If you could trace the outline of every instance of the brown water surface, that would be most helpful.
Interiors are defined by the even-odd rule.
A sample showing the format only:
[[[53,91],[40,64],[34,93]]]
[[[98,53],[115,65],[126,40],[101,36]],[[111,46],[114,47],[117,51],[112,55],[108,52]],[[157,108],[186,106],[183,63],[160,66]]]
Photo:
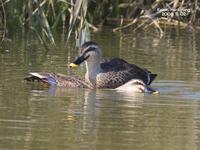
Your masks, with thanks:
[[[131,63],[133,63],[146,68],[159,75],[152,86],[156,88],[160,91],[160,95],[152,95],[148,94],[119,92],[112,90],[96,90],[78,89],[48,88],[39,87],[36,85],[30,85],[23,81],[24,76],[31,71],[48,71],[64,73],[72,75],[83,75],[85,71],[84,65],[77,70],[71,71],[66,69],[67,64],[72,61],[78,54],[78,50],[74,49],[74,44],[72,41],[66,48],[61,41],[56,48],[46,51],[38,41],[17,34],[13,37],[11,42],[0,47],[0,149],[5,150],[16,149],[14,150],[44,149],[77,150],[81,149],[90,150],[140,150],[197,150],[200,146],[200,41],[200,34],[177,30],[168,30],[166,35],[162,38],[151,32],[128,32],[112,33],[110,29],[106,29],[100,32],[92,34],[91,39],[100,44],[103,51],[104,57],[120,57]]]

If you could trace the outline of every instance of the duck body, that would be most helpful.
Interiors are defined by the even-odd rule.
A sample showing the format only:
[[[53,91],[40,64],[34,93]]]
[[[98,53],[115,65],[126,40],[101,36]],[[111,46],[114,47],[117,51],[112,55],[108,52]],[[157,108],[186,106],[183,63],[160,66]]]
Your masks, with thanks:
[[[86,66],[86,70],[85,81],[93,87],[96,88],[109,88],[114,89],[119,87],[125,84],[131,80],[139,80],[145,84],[142,85],[147,86],[149,86],[155,78],[158,75],[152,73],[146,69],[141,68],[136,65],[132,64],[130,64],[124,60],[119,58],[105,59],[104,61],[101,57],[101,51],[99,47],[96,43],[90,41],[83,44],[81,50],[81,54],[71,65],[70,63],[70,67],[76,67],[82,63],[83,62],[85,62]],[[135,82],[135,84],[132,84],[134,88],[137,82]]]
[[[33,72],[28,74],[30,75],[24,78],[26,81],[33,82],[38,82],[43,83],[50,86],[66,87],[69,88],[91,88],[87,83],[80,79],[75,77],[69,76],[63,75],[65,74],[55,73],[43,73]]]
[[[125,60],[118,58],[114,58],[112,59],[108,59],[102,63],[100,65],[102,69],[101,70],[96,77],[97,79],[97,88],[116,88],[123,85],[124,84],[133,79],[138,79],[144,82],[144,84],[149,85],[150,85],[157,75],[152,73],[146,69],[139,68],[139,67],[133,64],[130,64],[125,61]]]

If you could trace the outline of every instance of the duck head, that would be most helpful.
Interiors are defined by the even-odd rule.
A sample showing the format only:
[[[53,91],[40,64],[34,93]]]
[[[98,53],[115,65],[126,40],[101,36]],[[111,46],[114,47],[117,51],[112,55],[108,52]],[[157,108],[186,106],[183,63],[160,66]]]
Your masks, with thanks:
[[[76,58],[76,60],[72,63],[70,63],[69,67],[71,68],[75,68],[79,66],[81,63],[85,62],[89,64],[95,64],[93,65],[97,64],[96,65],[100,64],[101,57],[102,53],[101,55],[101,50],[98,45],[94,42],[90,41],[86,42],[81,46],[81,51],[80,56]]]
[[[92,85],[94,88],[96,85],[96,77],[102,70],[100,65],[101,59],[102,53],[101,55],[101,50],[97,44],[95,42],[89,41],[90,42],[85,42],[81,47],[81,51],[80,55],[74,62],[69,65],[70,68],[74,68],[78,67],[81,63],[85,62],[86,66],[86,68],[85,81]]]

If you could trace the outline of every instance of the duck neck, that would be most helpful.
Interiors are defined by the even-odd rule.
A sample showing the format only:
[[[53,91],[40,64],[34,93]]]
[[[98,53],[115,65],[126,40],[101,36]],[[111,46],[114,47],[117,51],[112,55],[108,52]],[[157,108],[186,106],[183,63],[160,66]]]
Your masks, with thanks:
[[[96,77],[101,71],[100,62],[86,62],[86,73],[85,78],[86,82],[87,82],[93,86],[94,88],[96,85]]]

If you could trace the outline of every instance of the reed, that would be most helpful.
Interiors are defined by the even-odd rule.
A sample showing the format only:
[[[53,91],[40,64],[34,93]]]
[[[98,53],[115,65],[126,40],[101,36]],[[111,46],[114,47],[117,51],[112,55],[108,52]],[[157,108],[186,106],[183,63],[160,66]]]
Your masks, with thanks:
[[[73,32],[76,36],[77,45],[79,45],[90,38],[90,29],[96,31],[99,29],[95,26],[99,27],[109,22],[113,21],[113,18],[119,22],[120,22],[117,27],[116,25],[114,31],[125,29],[138,23],[136,27],[134,25],[134,30],[137,30],[139,28],[147,28],[153,25],[157,28],[160,33],[164,33],[163,32],[161,25],[164,21],[166,23],[176,21],[178,22],[177,26],[182,23],[184,26],[192,28],[200,25],[200,2],[197,0],[189,0],[185,1],[175,0],[31,0],[27,1],[13,0],[0,0],[1,5],[0,12],[0,28],[2,35],[3,40],[8,30],[8,34],[17,29],[28,29],[34,32],[41,41],[43,43],[47,45],[51,44],[54,45],[56,44],[54,35],[54,31],[62,31],[62,33],[66,35],[66,41],[68,41]],[[158,9],[166,9],[170,9],[183,10],[190,10],[189,14],[185,16],[177,15],[166,16],[162,16],[163,12],[158,12]],[[139,22],[144,19],[146,21]]]

